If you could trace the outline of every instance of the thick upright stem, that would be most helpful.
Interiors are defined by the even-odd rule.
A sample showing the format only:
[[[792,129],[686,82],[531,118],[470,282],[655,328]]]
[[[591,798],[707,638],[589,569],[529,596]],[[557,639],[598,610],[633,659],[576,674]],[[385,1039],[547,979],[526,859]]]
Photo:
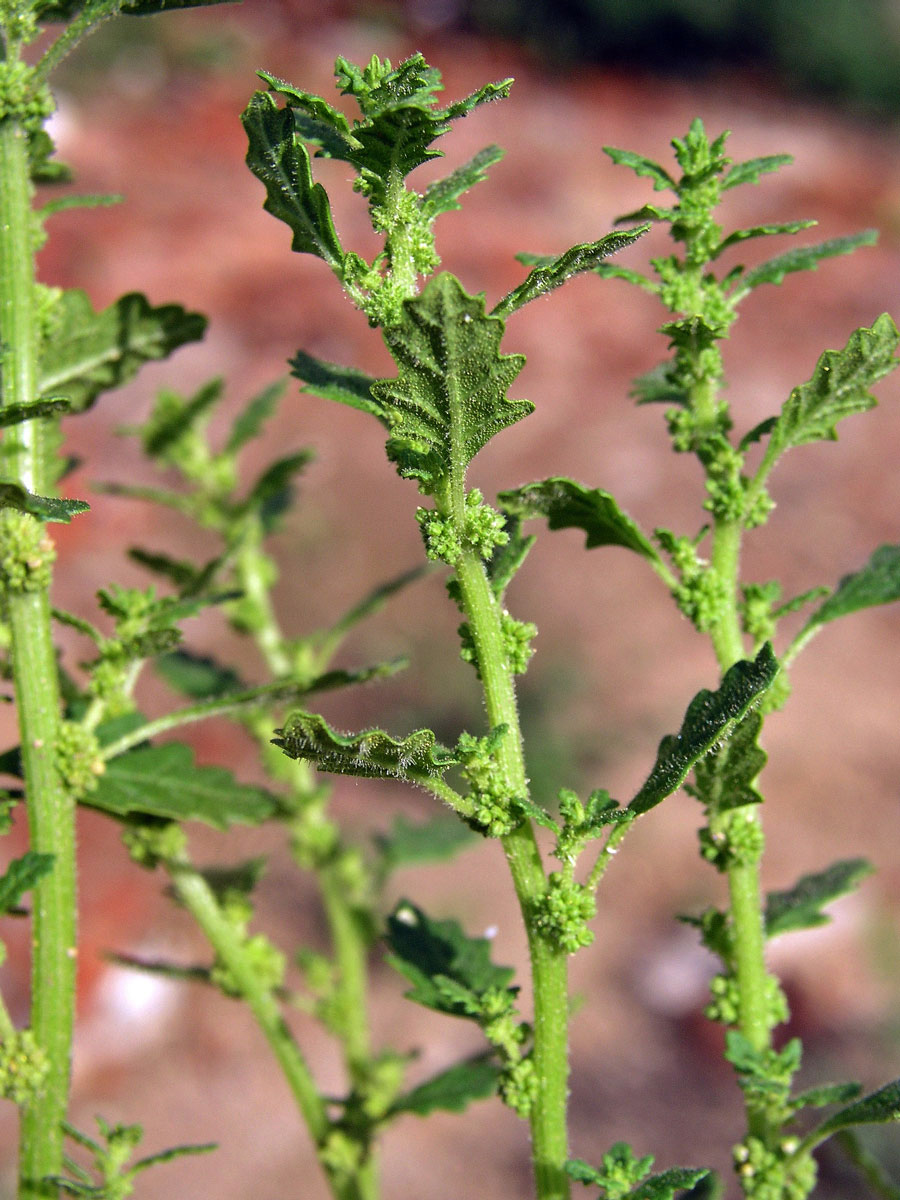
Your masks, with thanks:
[[[570,1189],[564,1165],[567,1158],[568,998],[567,956],[552,947],[536,926],[537,907],[546,890],[546,878],[531,823],[525,822],[502,840],[527,932],[531,963],[534,1013],[534,1063],[537,1081],[537,1096],[530,1115],[536,1189],[539,1200],[568,1200]],[[456,565],[463,603],[472,631],[483,687],[488,720],[491,726],[506,725],[507,733],[498,746],[497,754],[510,797],[527,797],[528,789],[521,734],[512,675],[507,664],[500,619],[501,614],[479,557],[468,550]]]
[[[53,868],[33,889],[32,1031],[49,1060],[49,1073],[42,1097],[22,1111],[19,1198],[33,1200],[55,1194],[40,1183],[43,1177],[61,1172],[63,1125],[67,1107],[75,990],[75,911],[74,804],[61,785],[54,760],[59,718],[59,695],[47,589],[10,591],[7,597],[26,795],[32,850],[54,856]],[[24,405],[36,400],[38,337],[32,240],[31,190],[26,133],[12,118],[0,122],[0,335],[4,405]],[[38,419],[15,427],[5,466],[11,480],[38,494],[49,491],[44,423]]]

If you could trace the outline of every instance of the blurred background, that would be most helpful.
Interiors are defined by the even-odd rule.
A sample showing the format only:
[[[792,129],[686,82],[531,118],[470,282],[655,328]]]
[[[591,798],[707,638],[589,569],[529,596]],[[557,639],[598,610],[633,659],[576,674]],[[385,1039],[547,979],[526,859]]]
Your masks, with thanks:
[[[725,352],[731,399],[741,431],[776,411],[795,385],[809,378],[819,353],[886,310],[900,314],[900,5],[890,0],[358,0],[245,0],[245,4],[109,23],[59,71],[56,135],[80,191],[122,193],[123,205],[54,216],[40,268],[46,283],[86,288],[97,307],[139,287],[157,304],[174,300],[210,315],[208,337],[68,424],[69,450],[83,460],[67,487],[81,497],[99,480],[159,482],[118,427],[144,420],[159,386],[187,393],[215,374],[228,380],[222,428],[252,393],[281,374],[295,349],[383,374],[390,360],[322,262],[290,254],[288,229],[262,211],[263,189],[246,169],[240,116],[262,68],[333,100],[333,59],[423,54],[442,71],[449,101],[506,75],[516,79],[510,100],[481,108],[443,140],[443,173],[494,141],[507,155],[437,228],[443,265],[494,302],[523,277],[516,252],[552,253],[598,237],[650,196],[649,183],[608,162],[603,144],[671,162],[669,143],[701,115],[711,136],[729,128],[734,159],[789,151],[795,164],[728,195],[727,226],[816,217],[816,240],[877,226],[880,244],[752,294]],[[783,938],[772,947],[806,1051],[803,1084],[852,1077],[870,1088],[900,1074],[900,741],[900,616],[896,608],[859,614],[827,629],[795,666],[793,699],[767,726],[765,886],[779,889],[839,858],[867,855],[878,870],[821,931]],[[177,1142],[219,1141],[218,1153],[143,1175],[138,1196],[282,1200],[326,1196],[286,1089],[245,1012],[209,990],[149,981],[108,965],[106,950],[202,961],[203,942],[161,894],[162,882],[131,867],[113,825],[87,812],[81,821],[82,951],[73,1123],[88,1129],[94,1116],[144,1124],[146,1153]],[[676,916],[721,901],[720,880],[696,858],[697,805],[677,796],[634,831],[601,890],[595,944],[572,960],[573,987],[583,1001],[572,1030],[572,1153],[593,1162],[620,1137],[659,1163],[728,1165],[728,1148],[741,1130],[740,1098],[702,1011],[712,964]],[[537,654],[520,692],[536,800],[551,804],[559,786],[632,795],[694,692],[717,681],[714,659],[637,557],[612,548],[585,553],[575,532],[543,535],[509,594],[513,615],[538,622]],[[513,391],[538,407],[477,457],[470,480],[488,493],[556,473],[611,491],[642,526],[694,531],[702,521],[696,465],[673,456],[657,408],[635,408],[627,387],[666,354],[657,302],[616,281],[582,278],[509,319],[505,350],[529,356]],[[385,462],[381,429],[361,414],[304,396],[292,385],[247,470],[293,447],[312,445],[318,453],[279,539],[281,616],[292,634],[309,632],[421,557],[413,491]],[[841,424],[840,441],[792,452],[773,478],[776,513],[746,548],[748,578],[781,578],[788,596],[860,568],[876,545],[900,540],[898,382],[887,380],[877,411]],[[338,726],[432,727],[448,742],[483,719],[471,671],[457,660],[456,616],[436,575],[403,593],[347,643],[341,666],[408,654],[412,667],[391,682],[325,699],[321,710]],[[492,1101],[458,1115],[403,1119],[385,1139],[385,1198],[439,1199],[530,1194],[526,1128]],[[186,555],[192,530],[133,502],[95,494],[91,514],[59,528],[58,604],[93,620],[98,586],[151,582],[122,552],[133,543]],[[495,927],[495,961],[517,965],[528,1010],[525,946],[499,846],[484,842],[450,866],[402,873],[395,888],[476,934]],[[194,848],[205,862],[272,852],[261,915],[286,949],[323,938],[316,900],[268,832],[227,837],[199,832]],[[412,1078],[424,1078],[480,1046],[476,1032],[405,1002],[398,977],[374,964],[376,1038],[420,1052]],[[391,786],[339,781],[334,807],[364,840],[400,813],[424,819],[432,802]],[[227,763],[242,780],[258,779],[253,747],[224,722],[188,728],[200,762]],[[323,164],[343,245],[371,249],[364,202],[346,186],[342,166]],[[264,676],[214,614],[188,625],[188,646]],[[2,981],[18,1017],[26,1016],[26,931],[14,927]],[[326,1090],[342,1087],[332,1048],[300,1018],[296,1029]],[[821,1200],[848,1200],[862,1189],[837,1159],[823,1162]],[[1,1195],[12,1195],[15,1120],[11,1107],[0,1115]],[[871,1143],[900,1179],[900,1140],[888,1126]],[[620,260],[638,268],[666,242],[647,238]],[[170,700],[149,678],[140,697],[146,712],[161,711]],[[746,245],[748,263],[788,247]],[[75,640],[65,651],[74,664],[87,650]]]

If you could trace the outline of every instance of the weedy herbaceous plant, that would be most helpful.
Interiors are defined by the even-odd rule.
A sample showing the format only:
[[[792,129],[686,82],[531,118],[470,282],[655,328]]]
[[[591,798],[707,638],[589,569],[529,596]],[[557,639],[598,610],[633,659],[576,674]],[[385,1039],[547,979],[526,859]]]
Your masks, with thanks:
[[[3,753],[5,830],[24,802],[31,846],[0,879],[0,906],[9,919],[30,920],[34,941],[29,1025],[18,1029],[0,1001],[0,1083],[20,1112],[19,1198],[128,1196],[148,1167],[215,1147],[186,1145],[138,1158],[141,1128],[100,1119],[89,1133],[67,1123],[76,940],[75,806],[83,803],[115,820],[136,866],[159,872],[210,943],[209,964],[185,973],[247,1005],[282,1070],[331,1195],[342,1200],[379,1197],[378,1137],[394,1118],[499,1098],[529,1125],[535,1195],[560,1200],[578,1190],[605,1200],[698,1200],[740,1193],[753,1200],[802,1200],[816,1191],[816,1147],[836,1138],[858,1170],[859,1194],[897,1198],[900,1190],[856,1133],[861,1126],[900,1120],[900,1080],[865,1095],[854,1082],[795,1088],[803,1046],[780,1035],[787,1001],[765,962],[767,941],[826,921],[825,905],[857,886],[870,867],[857,857],[837,862],[766,896],[761,893],[763,722],[788,700],[790,667],[815,634],[837,618],[900,598],[900,545],[883,545],[838,582],[795,596],[740,575],[743,538],[765,536],[773,469],[788,449],[837,437],[837,422],[876,405],[869,388],[897,366],[898,328],[885,313],[829,351],[772,415],[748,430],[725,401],[721,347],[747,294],[874,241],[871,231],[782,251],[751,269],[718,261],[748,239],[798,234],[813,222],[796,221],[725,231],[715,220],[720,197],[789,163],[785,153],[734,163],[697,118],[664,166],[625,149],[603,149],[660,194],[595,241],[543,259],[523,252],[524,281],[503,298],[472,295],[438,264],[433,227],[502,155],[491,145],[420,193],[408,182],[459,118],[510,93],[509,79],[444,105],[439,72],[417,54],[403,62],[335,63],[340,106],[265,73],[242,118],[266,210],[290,227],[292,250],[322,258],[367,324],[380,330],[396,371],[381,380],[299,350],[289,365],[311,404],[336,400],[383,425],[388,463],[406,480],[428,563],[444,567],[449,602],[460,611],[460,651],[484,700],[485,724],[442,746],[430,730],[338,732],[313,710],[315,693],[391,675],[398,663],[339,670],[331,664],[347,633],[425,568],[375,586],[330,626],[299,638],[281,625],[271,598],[277,570],[268,547],[310,453],[290,453],[247,481],[239,459],[278,405],[285,385],[275,384],[249,401],[223,441],[210,442],[207,425],[224,391],[218,379],[191,395],[162,391],[146,424],[131,429],[147,455],[182,486],[115,490],[177,511],[219,537],[210,561],[186,562],[153,547],[128,552],[158,578],[155,587],[99,589],[97,625],[53,606],[53,522],[91,521],[87,503],[58,495],[66,460],[62,421],[205,331],[202,316],[133,292],[97,312],[84,292],[44,286],[35,279],[35,256],[55,211],[104,199],[53,194],[68,177],[45,126],[55,107],[48,80],[55,66],[101,19],[190,7],[191,0],[1,0],[0,5],[0,316],[3,442],[0,526],[4,669],[18,713],[19,745]],[[726,1056],[745,1103],[746,1127],[734,1131],[732,1180],[699,1166],[656,1168],[639,1131],[588,1164],[567,1137],[569,958],[590,946],[600,884],[633,825],[681,787],[698,801],[700,865],[721,875],[721,905],[691,917],[698,939],[720,959],[706,1016],[726,1026]],[[535,625],[507,609],[507,592],[542,526],[583,530],[587,548],[619,546],[639,556],[715,653],[721,676],[689,701],[680,729],[665,736],[636,795],[531,795],[514,685],[531,658]],[[627,283],[659,299],[667,359],[633,386],[639,404],[660,404],[674,451],[696,456],[705,478],[695,527],[643,531],[602,488],[551,474],[488,499],[465,482],[468,464],[488,441],[531,413],[532,402],[509,396],[525,360],[502,345],[508,316],[585,271],[609,294]],[[449,857],[474,832],[495,841],[517,894],[530,957],[531,1012],[521,1012],[512,969],[492,963],[489,943],[407,901],[385,913],[385,881],[399,865]],[[314,879],[332,944],[328,954],[305,947],[283,949],[252,927],[259,859],[212,868],[193,861],[185,828],[198,820],[219,829],[270,822],[280,826],[297,870]],[[410,1048],[374,1046],[367,1023],[369,962],[386,949],[411,1001],[479,1026],[485,1051],[414,1087],[404,1083]],[[371,847],[334,823],[328,774],[406,781],[434,796],[435,819],[419,825],[399,818]],[[271,786],[244,786],[223,766],[196,766],[189,746],[157,735],[223,713],[253,734]],[[271,682],[249,687],[229,665],[181,646],[179,622],[212,604],[255,646]],[[343,244],[311,162],[318,156],[346,163],[383,248],[371,262]],[[341,1051],[347,1085],[341,1096],[323,1094],[303,1048],[303,1026],[317,1020]],[[148,665],[182,698],[173,711],[150,720],[136,708],[135,685]],[[667,226],[674,248],[639,271],[616,262],[655,222]],[[66,625],[92,648],[77,674],[63,669],[53,638]],[[782,617],[805,614],[793,638],[778,635]],[[185,974],[177,965],[133,962],[133,968]]]

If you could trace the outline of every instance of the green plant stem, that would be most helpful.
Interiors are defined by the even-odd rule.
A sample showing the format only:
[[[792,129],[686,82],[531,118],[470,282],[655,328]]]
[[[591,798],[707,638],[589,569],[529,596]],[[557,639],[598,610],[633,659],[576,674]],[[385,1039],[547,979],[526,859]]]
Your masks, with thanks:
[[[243,935],[224,915],[211,888],[201,874],[188,861],[168,861],[166,865],[176,894],[203,931],[218,957],[236,984],[277,1060],[317,1148],[321,1151],[331,1130],[331,1124],[325,1105],[303,1055],[284,1019],[272,989],[260,980],[256,967],[245,953]],[[370,1200],[370,1194],[361,1187],[355,1177],[349,1179],[325,1169],[336,1200]]]
[[[51,1195],[39,1180],[61,1171],[64,1120],[68,1099],[75,988],[76,924],[74,803],[63,789],[54,764],[59,716],[58,686],[48,592],[44,589],[9,593],[8,611],[31,845],[33,851],[54,855],[53,869],[39,880],[33,891],[32,937],[33,941],[31,1026],[37,1042],[48,1056],[50,1068],[43,1096],[21,1113],[20,1200],[34,1200]],[[0,334],[4,404],[29,404],[37,398],[38,341],[27,133],[14,119],[0,121]],[[5,463],[14,480],[34,493],[47,493],[49,478],[45,421],[37,420],[19,425],[9,439],[13,448]]]
[[[567,1122],[568,1035],[568,986],[566,954],[555,949],[536,927],[537,909],[548,885],[531,823],[526,821],[502,840],[528,936],[533,990],[533,1058],[537,1082],[537,1095],[530,1116],[536,1187],[538,1200],[567,1200],[571,1192],[564,1165],[568,1155]],[[479,557],[472,551],[465,551],[456,566],[464,607],[470,623],[483,685],[489,726],[506,725],[507,732],[498,745],[497,754],[509,796],[527,798],[528,790],[521,733],[512,675],[507,664],[500,619],[501,612]]]

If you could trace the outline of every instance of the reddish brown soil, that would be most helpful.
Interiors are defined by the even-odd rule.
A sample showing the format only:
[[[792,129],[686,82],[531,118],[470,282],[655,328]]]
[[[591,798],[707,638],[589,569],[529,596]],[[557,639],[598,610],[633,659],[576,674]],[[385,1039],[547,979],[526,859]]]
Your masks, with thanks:
[[[72,495],[86,495],[91,480],[154,478],[116,427],[143,418],[158,385],[187,391],[215,373],[228,377],[229,411],[277,374],[295,348],[380,371],[386,354],[321,263],[290,255],[288,230],[262,211],[262,189],[245,168],[240,113],[259,66],[328,95],[333,57],[403,56],[420,47],[443,72],[450,98],[505,74],[517,77],[512,99],[472,115],[446,144],[451,167],[493,140],[508,150],[502,163],[439,228],[443,261],[469,289],[497,297],[522,278],[516,251],[552,252],[596,237],[649,196],[648,182],[612,166],[599,149],[609,143],[666,160],[668,142],[700,114],[712,133],[728,127],[735,159],[789,150],[794,166],[730,196],[726,220],[736,226],[814,215],[822,238],[876,225],[881,245],[753,295],[726,351],[737,424],[745,430],[776,410],[820,354],[887,309],[900,313],[900,155],[895,131],[870,129],[752,78],[675,82],[585,70],[552,76],[508,46],[394,31],[251,0],[241,9],[174,15],[132,52],[132,73],[99,70],[88,47],[61,103],[60,145],[83,190],[124,192],[120,207],[54,217],[41,269],[48,283],[85,287],[99,306],[138,286],[158,304],[174,298],[211,315],[208,338],[67,425],[72,451],[86,460],[67,484]],[[899,1074],[895,1018],[898,1002],[900,626],[896,609],[859,615],[825,633],[796,667],[792,702],[768,727],[766,885],[779,888],[837,858],[868,855],[879,872],[823,932],[787,938],[773,949],[807,1045],[806,1081],[858,1075],[869,1086]],[[104,948],[201,960],[205,950],[187,922],[159,897],[160,880],[134,874],[109,824],[88,814],[81,829],[83,991],[72,1119],[87,1128],[94,1114],[145,1124],[147,1152],[175,1142],[218,1140],[217,1154],[150,1172],[137,1188],[142,1200],[176,1196],[223,1200],[318,1200],[326,1195],[284,1086],[242,1010],[209,992],[178,987],[126,1021],[122,976],[102,963]],[[659,1161],[727,1165],[729,1143],[740,1133],[739,1096],[719,1056],[718,1036],[699,1018],[708,964],[674,914],[717,902],[720,883],[696,858],[696,806],[679,797],[634,832],[601,891],[595,945],[573,961],[574,988],[585,1000],[573,1027],[572,1152],[591,1161],[621,1137]],[[630,794],[646,773],[660,735],[676,727],[689,697],[716,680],[713,659],[640,562],[615,549],[584,553],[580,536],[544,535],[510,594],[514,613],[539,624],[538,657],[523,689],[523,707],[546,748],[532,766],[536,780]],[[537,411],[480,455],[471,476],[488,493],[552,473],[610,489],[639,523],[693,530],[701,523],[695,466],[671,457],[658,411],[627,400],[628,381],[664,356],[656,304],[619,283],[586,278],[510,319],[506,347],[529,357],[513,393],[533,399]],[[300,396],[293,385],[252,466],[292,446],[314,444],[319,455],[279,544],[283,566],[278,598],[287,627],[302,634],[420,556],[412,490],[385,465],[380,428],[360,414]],[[750,578],[782,577],[788,596],[859,567],[878,543],[900,540],[898,384],[886,382],[878,411],[842,424],[840,443],[794,451],[774,477],[777,512],[746,550]],[[352,639],[346,662],[408,653],[413,668],[394,683],[329,700],[323,711],[348,729],[378,719],[396,730],[435,723],[447,736],[480,720],[470,674],[456,661],[455,620],[436,577],[414,588]],[[385,1197],[407,1200],[529,1195],[525,1128],[496,1103],[455,1115],[400,1121],[384,1144]],[[92,514],[60,528],[59,603],[93,618],[93,592],[108,581],[147,582],[120,552],[130,542],[185,553],[190,531],[124,500],[94,496]],[[496,960],[524,966],[524,947],[499,846],[487,843],[448,868],[404,873],[395,886],[476,932],[496,925]],[[413,1074],[424,1077],[480,1045],[474,1030],[409,1005],[388,969],[375,965],[375,1039],[421,1052]],[[263,890],[265,912],[286,948],[323,935],[314,897],[266,833],[197,839],[198,855],[235,859],[276,849]],[[387,788],[345,782],[336,788],[336,808],[361,830],[383,828],[397,810],[426,815],[427,800]],[[224,725],[190,730],[201,761],[230,763],[241,778],[254,778],[253,750]],[[191,646],[260,670],[211,617],[190,629]],[[296,1029],[326,1090],[342,1087],[333,1049],[302,1018]],[[333,200],[344,244],[370,246],[362,201],[344,188]],[[232,56],[228,70],[197,73],[170,60],[214,41]],[[0,1130],[9,1164],[15,1127],[6,1112]],[[339,186],[348,172],[328,162],[322,176]],[[149,711],[166,702],[151,685],[143,696]],[[648,250],[640,245],[622,260],[640,267]],[[748,244],[746,260],[772,252]]]

